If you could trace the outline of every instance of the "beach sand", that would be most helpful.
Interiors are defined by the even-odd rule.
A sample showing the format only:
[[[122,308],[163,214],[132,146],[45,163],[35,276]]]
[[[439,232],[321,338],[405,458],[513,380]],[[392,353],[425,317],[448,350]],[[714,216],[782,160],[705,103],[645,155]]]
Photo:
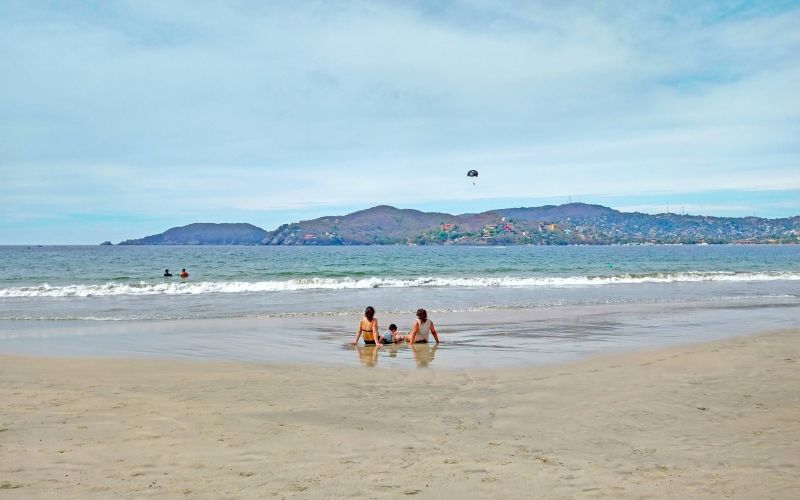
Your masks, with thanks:
[[[168,360],[62,359],[0,357],[0,494],[3,498],[126,497],[309,497],[524,498],[610,497],[615,498],[800,498],[800,330],[776,332],[645,352],[617,354],[559,366],[479,371],[350,367],[311,367]]]

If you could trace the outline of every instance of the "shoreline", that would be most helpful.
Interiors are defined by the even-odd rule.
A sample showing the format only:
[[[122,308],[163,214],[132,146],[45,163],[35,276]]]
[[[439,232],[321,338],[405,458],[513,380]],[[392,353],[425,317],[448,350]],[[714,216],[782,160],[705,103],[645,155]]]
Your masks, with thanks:
[[[792,498],[800,491],[800,370],[800,329],[791,329],[679,346],[611,354],[549,366],[468,370],[453,370],[344,367],[153,359],[95,359],[0,356],[0,396],[5,403],[0,428],[0,486],[7,497],[216,496],[317,498],[418,496],[515,497],[533,492],[540,497],[591,497]]]
[[[549,307],[434,313],[432,317],[443,342],[438,349],[411,349],[407,346],[388,345],[372,352],[362,346],[356,348],[348,346],[358,314],[261,317],[255,318],[99,321],[0,321],[0,354],[78,358],[195,359],[259,363],[282,363],[311,366],[356,366],[363,363],[400,369],[421,365],[454,370],[543,366],[586,359],[599,354],[612,354],[756,334],[760,331],[787,328],[800,324],[800,310],[795,299],[771,299],[767,301],[667,302],[644,304],[590,304]],[[383,312],[378,316],[382,331],[393,322],[404,332],[411,328],[412,313]]]

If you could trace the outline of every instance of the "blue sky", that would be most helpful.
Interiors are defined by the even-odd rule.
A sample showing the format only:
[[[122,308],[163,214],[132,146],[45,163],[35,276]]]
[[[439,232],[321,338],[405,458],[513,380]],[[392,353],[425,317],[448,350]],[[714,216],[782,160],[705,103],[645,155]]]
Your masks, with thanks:
[[[269,230],[284,222],[360,209],[378,204],[459,213],[506,207],[582,201],[653,213],[670,211],[716,215],[782,217],[800,213],[800,2],[659,2],[498,2],[488,1],[400,2],[146,2],[47,2],[3,0],[0,9],[0,243],[94,243],[138,237],[192,222],[251,222]],[[473,167],[481,173],[474,187],[464,174]]]

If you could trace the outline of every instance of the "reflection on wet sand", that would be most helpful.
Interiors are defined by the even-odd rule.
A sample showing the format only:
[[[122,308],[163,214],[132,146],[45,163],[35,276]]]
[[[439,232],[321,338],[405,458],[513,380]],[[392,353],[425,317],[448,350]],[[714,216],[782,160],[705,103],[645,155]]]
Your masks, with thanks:
[[[402,349],[409,349],[417,366],[421,368],[427,367],[434,359],[439,344],[431,344],[421,343],[410,345],[403,343],[398,344],[384,344],[383,347],[377,347],[373,345],[357,345],[355,348],[360,362],[367,366],[372,367],[376,366],[378,362],[379,352],[383,351],[385,355],[391,358],[397,358],[398,352]]]
[[[413,344],[409,346],[412,351],[415,360],[418,367],[421,368],[427,367],[433,360],[436,352],[438,348],[438,344],[419,343],[417,344]]]
[[[367,366],[371,367],[377,365],[378,355],[378,348],[374,345],[357,345],[356,347],[359,358],[361,362]]]

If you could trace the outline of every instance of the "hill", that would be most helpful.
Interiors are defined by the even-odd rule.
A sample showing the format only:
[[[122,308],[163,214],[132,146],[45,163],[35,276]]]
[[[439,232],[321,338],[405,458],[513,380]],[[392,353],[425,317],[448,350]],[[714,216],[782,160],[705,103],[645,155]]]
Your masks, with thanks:
[[[525,207],[494,210],[491,212],[517,220],[524,220],[528,221],[539,220],[562,220],[571,217],[593,217],[622,214],[613,209],[599,205],[576,203],[570,203],[563,205],[548,205],[540,207]]]
[[[194,223],[185,226],[172,228],[163,233],[142,238],[123,241],[119,245],[256,245],[261,244],[266,234],[263,229],[248,223]]]
[[[506,208],[479,213],[455,215],[398,208],[382,205],[344,215],[322,217],[283,225],[272,231],[266,231],[250,224],[195,224],[171,229],[163,233],[120,243],[126,245],[333,245],[442,244],[450,245],[577,244],[732,243],[800,243],[800,216],[778,219],[768,219],[752,217],[732,218],[673,214],[624,213],[604,206],[577,203],[555,206]]]
[[[455,216],[450,214],[425,212],[409,209],[400,209],[383,205],[341,216],[322,217],[317,219],[284,225],[269,233],[263,244],[276,245],[309,244],[347,244],[351,245],[390,244],[416,242],[417,236],[448,224],[461,224],[477,232],[483,224],[498,219],[494,214],[480,214],[472,216]]]

